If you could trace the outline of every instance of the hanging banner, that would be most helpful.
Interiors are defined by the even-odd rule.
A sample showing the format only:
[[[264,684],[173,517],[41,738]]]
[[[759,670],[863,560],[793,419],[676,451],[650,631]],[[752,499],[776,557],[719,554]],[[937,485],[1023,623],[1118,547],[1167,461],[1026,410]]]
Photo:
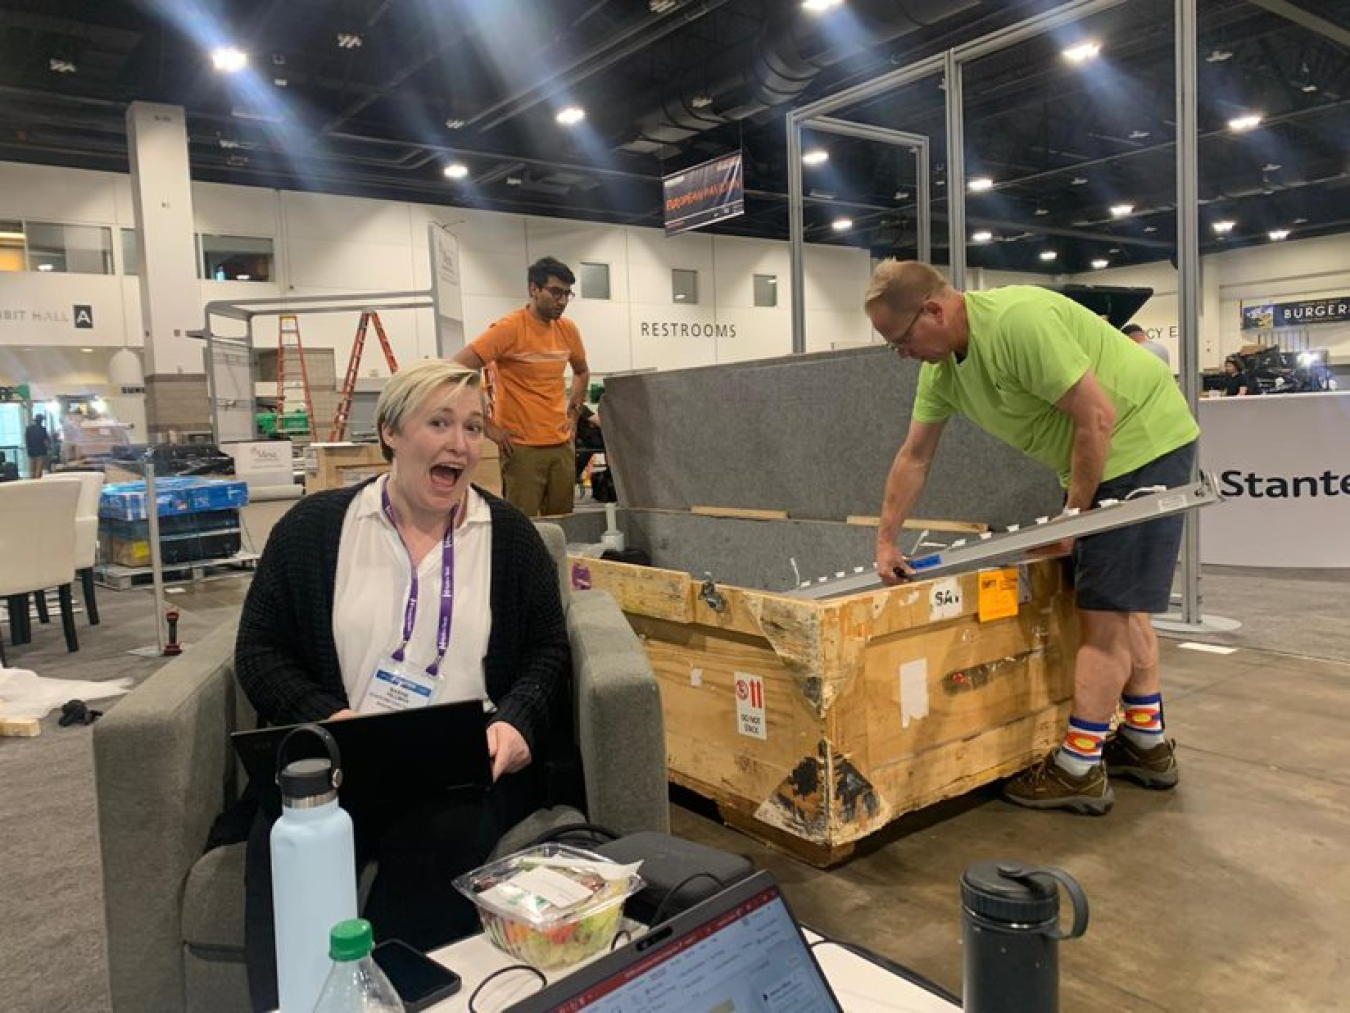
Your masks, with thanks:
[[[436,329],[437,350],[439,358],[449,358],[465,346],[460,269],[460,252],[457,239],[446,226],[431,221],[428,226],[431,261],[431,291]]]
[[[1260,330],[1350,321],[1350,296],[1275,303],[1264,303],[1242,306],[1242,330]]]
[[[744,190],[742,154],[737,152],[686,169],[663,178],[664,222],[666,236],[672,235],[744,213]]]

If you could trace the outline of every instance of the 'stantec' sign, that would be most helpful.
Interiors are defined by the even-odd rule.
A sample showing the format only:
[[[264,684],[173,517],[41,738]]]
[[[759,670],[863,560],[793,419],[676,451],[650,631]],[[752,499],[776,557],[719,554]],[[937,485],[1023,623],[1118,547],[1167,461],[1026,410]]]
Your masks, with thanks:
[[[744,213],[744,196],[742,155],[738,152],[684,170],[663,178],[664,223],[666,235],[671,235]]]
[[[1249,330],[1299,327],[1315,324],[1350,321],[1350,296],[1279,303],[1268,303],[1245,305],[1242,311],[1242,330]]]

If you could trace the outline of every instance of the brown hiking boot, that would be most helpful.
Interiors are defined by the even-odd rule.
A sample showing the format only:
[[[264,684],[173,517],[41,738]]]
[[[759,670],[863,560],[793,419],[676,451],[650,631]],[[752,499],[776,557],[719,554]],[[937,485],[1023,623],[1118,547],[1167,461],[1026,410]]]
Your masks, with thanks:
[[[1109,812],[1114,802],[1114,794],[1101,764],[1094,765],[1090,771],[1081,777],[1076,777],[1055,763],[1057,747],[1030,768],[1010,780],[1003,788],[1002,796],[1004,800],[1025,807],[1039,809],[1063,809],[1085,815],[1104,815]]]
[[[1180,777],[1174,753],[1175,743],[1168,740],[1148,749],[1139,746],[1128,736],[1117,731],[1106,739],[1103,748],[1103,764],[1110,775],[1123,777],[1149,789],[1168,790],[1176,786]]]

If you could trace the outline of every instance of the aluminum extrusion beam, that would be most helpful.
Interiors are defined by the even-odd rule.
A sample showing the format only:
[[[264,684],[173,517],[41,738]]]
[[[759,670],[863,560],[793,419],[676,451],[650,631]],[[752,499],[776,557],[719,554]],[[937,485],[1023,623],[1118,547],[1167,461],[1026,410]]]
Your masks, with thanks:
[[[966,242],[964,133],[962,68],[953,51],[949,50],[944,55],[945,105],[948,149],[947,178],[949,257],[949,283],[958,290],[964,289],[966,268]]]
[[[1067,539],[1087,536],[1179,513],[1186,513],[1222,501],[1214,480],[1208,473],[1201,473],[1197,480],[1187,485],[1145,493],[1123,501],[1109,502],[1090,510],[1065,514],[1055,518],[1038,518],[1034,524],[1024,527],[1016,526],[1001,534],[983,533],[974,542],[962,538],[942,551],[910,559],[909,563],[916,571],[915,579],[924,579],[968,570],[992,561],[1021,555],[1031,550]],[[877,572],[866,571],[807,583],[787,593],[791,598],[820,599],[872,590],[884,585]]]

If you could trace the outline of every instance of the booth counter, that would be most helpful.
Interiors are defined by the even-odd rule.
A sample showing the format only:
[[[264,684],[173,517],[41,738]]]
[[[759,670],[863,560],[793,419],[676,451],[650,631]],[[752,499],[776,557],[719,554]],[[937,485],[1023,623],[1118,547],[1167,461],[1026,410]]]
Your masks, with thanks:
[[[1216,475],[1225,503],[1200,512],[1202,563],[1233,565],[1302,568],[1350,568],[1350,391],[1201,399],[1198,409],[1202,431],[1201,466]]]

